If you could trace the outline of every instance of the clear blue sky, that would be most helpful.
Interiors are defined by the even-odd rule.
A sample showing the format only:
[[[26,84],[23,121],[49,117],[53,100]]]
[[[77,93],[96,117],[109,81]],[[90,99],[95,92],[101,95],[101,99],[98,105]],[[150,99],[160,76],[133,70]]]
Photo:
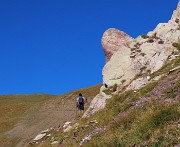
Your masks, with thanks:
[[[167,22],[170,18],[174,9],[175,9],[179,0],[104,0],[0,0],[0,95],[9,94],[24,94],[39,93],[60,94],[77,89],[97,84],[102,82],[102,69],[105,63],[105,59],[102,47],[101,46],[101,39],[103,32],[109,28],[116,28],[126,32],[133,37],[136,37],[141,34],[144,34],[154,29],[157,24],[161,22]]]

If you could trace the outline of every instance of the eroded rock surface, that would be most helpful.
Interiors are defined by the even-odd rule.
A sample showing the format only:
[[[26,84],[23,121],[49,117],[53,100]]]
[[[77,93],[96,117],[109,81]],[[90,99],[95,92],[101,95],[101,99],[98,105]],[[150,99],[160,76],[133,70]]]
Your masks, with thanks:
[[[156,28],[152,31],[147,34],[148,35],[141,36],[136,39],[131,38],[130,36],[123,32],[116,29],[108,29],[104,34],[102,38],[102,46],[104,50],[107,62],[103,69],[103,82],[110,87],[117,83],[121,87],[128,85],[133,78],[138,74],[148,71],[152,73],[160,69],[164,64],[167,60],[170,55],[177,50],[172,44],[180,41],[180,1],[177,8],[174,12],[172,17],[168,23],[162,23],[158,24]]]
[[[123,50],[122,47],[129,47],[129,46],[134,40],[134,39],[122,31],[118,30],[114,28],[112,28],[108,29],[108,30],[104,32],[102,39],[102,47],[104,48],[104,52],[106,57],[106,62],[108,62],[114,53],[115,53],[119,50]]]
[[[138,89],[146,85],[149,81],[145,77],[134,82],[132,82],[136,77],[137,75],[141,75],[145,73],[153,73],[157,71],[164,65],[166,61],[173,57],[174,58],[178,57],[180,53],[178,49],[172,43],[180,43],[180,1],[177,8],[178,9],[174,11],[172,16],[168,23],[161,23],[157,25],[157,27],[146,35],[142,35],[134,39],[125,33],[121,31],[114,28],[109,29],[103,34],[102,41],[102,46],[104,50],[106,61],[106,63],[102,71],[103,79],[104,86],[101,87],[101,92],[93,100],[89,108],[85,113],[83,117],[86,117],[101,109],[105,107],[107,99],[112,96],[104,96],[102,90],[105,89],[114,87],[116,84],[117,88],[116,88],[119,92],[122,88],[127,86],[129,90],[134,89]],[[131,82],[132,84],[128,87]]]

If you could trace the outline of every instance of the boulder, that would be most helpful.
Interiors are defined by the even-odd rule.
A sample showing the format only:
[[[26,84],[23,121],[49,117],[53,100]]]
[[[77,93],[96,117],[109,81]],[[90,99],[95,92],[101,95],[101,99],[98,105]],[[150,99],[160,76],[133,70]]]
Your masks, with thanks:
[[[46,136],[46,133],[42,133],[44,134],[40,134],[36,136],[33,140],[34,141],[38,141],[42,139],[42,138]]]
[[[133,38],[128,35],[122,31],[120,31],[114,28],[111,28],[104,32],[101,42],[102,40],[102,47],[104,48],[104,52],[106,57],[106,62],[108,62],[114,53],[115,53],[119,50],[121,50],[121,48],[125,46],[125,47],[129,47],[129,45],[133,42]]]
[[[105,107],[106,103],[106,100],[112,97],[110,96],[108,96],[102,92],[99,93],[101,94],[96,95],[96,96],[91,102],[90,106],[89,107],[83,115],[82,117],[84,117],[82,118],[88,117],[92,114]]]

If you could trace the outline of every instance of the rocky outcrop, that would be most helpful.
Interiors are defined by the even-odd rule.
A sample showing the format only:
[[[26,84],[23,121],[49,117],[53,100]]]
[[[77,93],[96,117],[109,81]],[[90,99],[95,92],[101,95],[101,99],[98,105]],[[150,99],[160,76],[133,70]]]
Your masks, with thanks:
[[[105,107],[106,103],[106,100],[112,97],[110,96],[109,96],[102,92],[99,92],[101,93],[97,95],[91,102],[90,106],[87,110],[82,117],[84,117],[82,118],[88,117],[92,114]]]
[[[136,75],[141,73],[148,72],[152,73],[160,69],[164,64],[167,60],[170,55],[177,50],[172,44],[180,41],[180,2],[179,2],[177,10],[175,10],[171,19],[168,23],[161,23],[157,25],[157,27],[146,35],[139,36],[138,38],[134,39],[129,36],[123,32],[116,29],[110,29],[105,32],[102,38],[102,46],[104,50],[107,62],[103,69],[103,82],[110,87],[114,85],[114,84],[118,84],[120,88],[127,85],[134,79]]]
[[[177,8],[174,12],[171,19],[166,23],[161,23],[157,25],[157,27],[146,35],[142,35],[134,39],[125,33],[121,31],[114,28],[109,29],[103,34],[102,41],[102,47],[103,47],[106,59],[106,63],[102,71],[103,77],[104,86],[101,87],[101,92],[93,100],[89,108],[85,113],[83,117],[87,117],[100,109],[105,108],[106,100],[112,96],[105,96],[102,91],[108,88],[110,89],[116,85],[118,92],[124,87],[128,87],[127,90],[133,90],[138,89],[146,85],[149,81],[146,76],[136,80],[137,75],[141,75],[145,73],[151,74],[157,71],[163,66],[166,61],[179,56],[179,49],[173,44],[180,42],[180,1]]]
[[[102,47],[104,48],[104,52],[106,57],[106,64],[109,61],[113,54],[120,50],[121,50],[122,47],[129,47],[129,46],[134,40],[130,36],[123,32],[113,28],[111,28],[104,32],[101,42],[102,40]]]

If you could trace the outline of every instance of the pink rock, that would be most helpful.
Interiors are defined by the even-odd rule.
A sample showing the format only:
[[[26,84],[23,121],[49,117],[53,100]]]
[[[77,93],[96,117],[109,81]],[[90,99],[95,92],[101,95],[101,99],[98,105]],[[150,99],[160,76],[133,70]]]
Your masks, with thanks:
[[[124,46],[129,47],[130,43],[131,43],[135,40],[134,39],[125,33],[114,28],[111,28],[104,32],[101,42],[102,40],[102,47],[103,47],[106,59],[106,63],[110,60],[111,56],[119,50],[120,50],[122,46]]]

